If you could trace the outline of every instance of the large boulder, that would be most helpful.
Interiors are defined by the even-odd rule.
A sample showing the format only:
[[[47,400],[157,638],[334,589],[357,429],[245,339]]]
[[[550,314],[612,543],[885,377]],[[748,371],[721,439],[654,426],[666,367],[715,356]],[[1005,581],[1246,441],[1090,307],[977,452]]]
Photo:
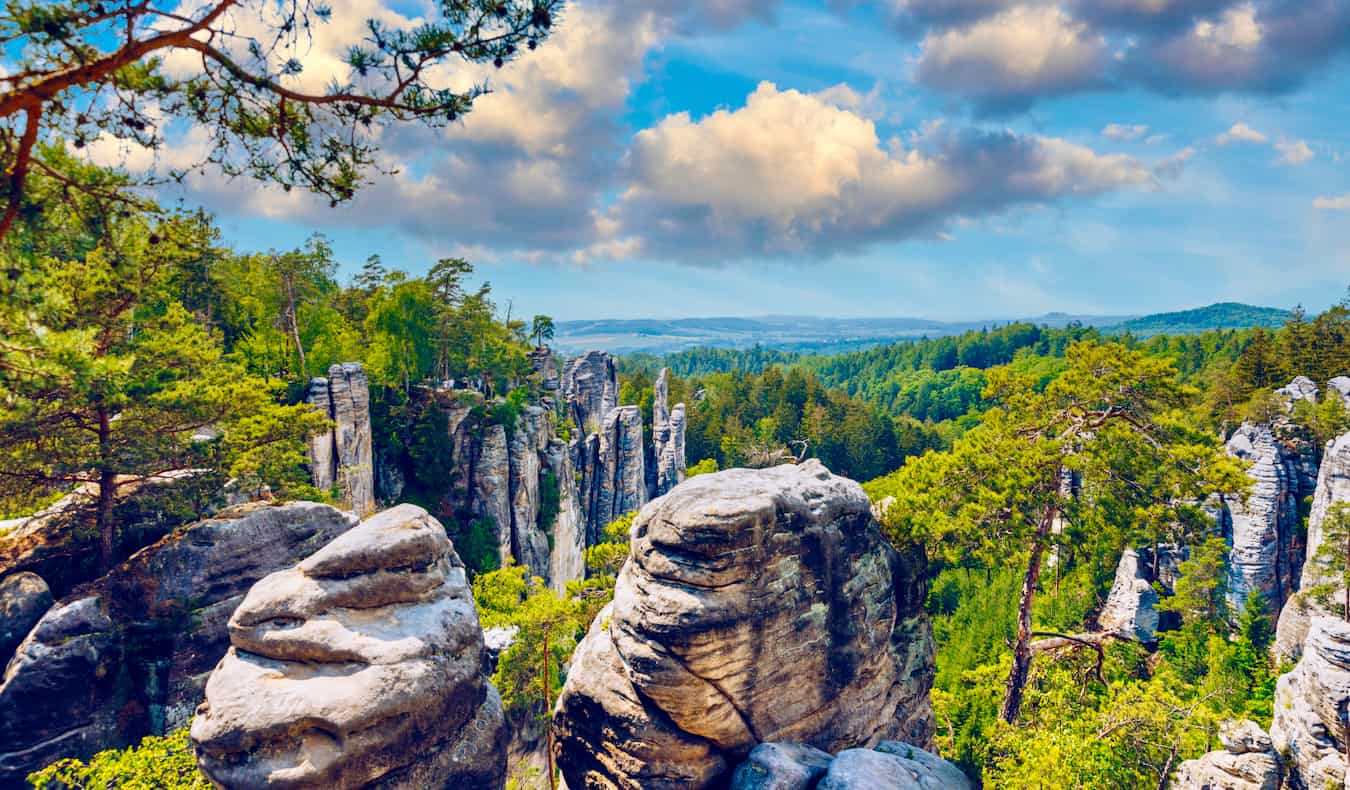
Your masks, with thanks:
[[[20,572],[0,579],[0,669],[6,665],[15,650],[54,602],[47,584],[40,576],[27,572]]]
[[[1282,777],[1280,760],[1270,737],[1256,723],[1249,720],[1223,722],[1219,735],[1224,750],[1209,753],[1197,759],[1182,762],[1172,786],[1176,790],[1278,790]]]
[[[1159,599],[1154,587],[1155,582],[1167,592],[1172,591],[1179,573],[1179,566],[1186,558],[1186,548],[1172,545],[1159,545],[1153,548],[1128,549],[1123,552],[1117,568],[1115,580],[1098,620],[1100,630],[1145,643],[1155,642],[1162,618],[1157,608]]]
[[[192,525],[139,552],[105,576],[78,589],[47,612],[16,651],[0,684],[0,787],[15,786],[29,773],[61,757],[88,757],[101,750],[129,745],[144,736],[183,726],[200,700],[207,676],[229,646],[226,622],[250,586],[267,574],[301,559],[352,527],[356,519],[329,506],[304,502],[278,506],[259,504],[238,507]]]
[[[202,772],[223,788],[495,788],[505,781],[505,734],[500,697],[483,675],[484,641],[464,568],[440,524],[419,507],[402,504],[368,519],[293,567],[269,575],[253,587],[230,619],[230,648],[212,674],[190,733]]]
[[[933,728],[928,696],[933,676],[933,639],[925,611],[924,559],[919,551],[900,555],[883,540],[861,487],[813,461],[761,470],[738,469],[693,478],[642,509],[632,528],[630,556],[618,578],[614,603],[598,616],[577,651],[554,717],[556,752],[569,788],[702,788],[717,785],[761,741],[792,741],[833,752],[895,738],[926,745]]]
[[[1297,787],[1310,788],[1347,787],[1346,753],[1350,743],[1346,714],[1350,704],[1350,624],[1338,618],[1317,616],[1312,619],[1301,659],[1292,671],[1280,677],[1277,683],[1271,736],[1275,750],[1288,756],[1288,770],[1297,780]]]
[[[802,744],[780,743],[764,743],[756,747],[736,771],[730,784],[730,790],[808,790],[826,788],[833,790],[970,790],[971,783],[957,767],[934,755],[908,744],[883,740],[875,749],[848,749],[835,756]]]
[[[331,365],[326,378],[318,377],[311,380],[308,400],[313,406],[332,420],[334,425],[330,431],[311,438],[310,447],[312,473],[317,489],[328,490],[336,484],[341,489],[344,506],[363,516],[375,511],[375,470],[367,375],[359,362]]]

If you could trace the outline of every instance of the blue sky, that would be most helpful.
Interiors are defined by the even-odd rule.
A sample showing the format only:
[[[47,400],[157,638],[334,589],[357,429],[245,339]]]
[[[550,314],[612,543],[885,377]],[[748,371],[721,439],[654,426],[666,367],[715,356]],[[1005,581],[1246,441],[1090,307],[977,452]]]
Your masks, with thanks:
[[[227,237],[242,249],[295,246],[315,230],[330,236],[349,273],[371,254],[418,274],[443,254],[464,254],[516,314],[549,313],[560,319],[780,314],[965,318],[1026,316],[1051,311],[1120,314],[1168,310],[1227,300],[1319,309],[1343,297],[1350,273],[1350,5],[1340,0],[898,0],[811,3],[768,0],[653,1],[573,4],[554,38],[529,57],[489,76],[495,89],[460,126],[446,131],[389,130],[387,156],[400,175],[379,177],[349,207],[339,208],[247,184],[198,179],[173,196],[216,210]]]

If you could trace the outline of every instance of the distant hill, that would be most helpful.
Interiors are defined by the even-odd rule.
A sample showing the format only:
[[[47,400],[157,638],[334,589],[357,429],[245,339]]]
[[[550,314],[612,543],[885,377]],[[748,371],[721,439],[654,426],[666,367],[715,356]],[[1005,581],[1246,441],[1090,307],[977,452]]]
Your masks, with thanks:
[[[1128,320],[1113,325],[1103,326],[1099,325],[1104,333],[1108,334],[1128,332],[1138,337],[1146,337],[1163,334],[1194,334],[1212,330],[1244,328],[1259,326],[1270,327],[1280,327],[1290,316],[1290,311],[1278,308],[1256,306],[1240,303],[1224,302],[1184,311],[1154,314]]]
[[[1105,334],[1129,332],[1140,338],[1160,334],[1192,334],[1214,329],[1281,325],[1290,313],[1285,310],[1234,303],[1221,303],[1191,310],[1143,316],[1110,316],[1049,313],[1040,316],[947,322],[910,317],[849,319],[801,316],[720,317],[676,319],[610,319],[561,321],[556,324],[555,348],[566,355],[597,349],[619,354],[645,353],[663,355],[699,348],[744,349],[759,346],[775,350],[825,354],[844,353],[899,341],[949,336],[984,328],[993,328],[1020,321],[1055,328],[1078,324],[1100,328]]]

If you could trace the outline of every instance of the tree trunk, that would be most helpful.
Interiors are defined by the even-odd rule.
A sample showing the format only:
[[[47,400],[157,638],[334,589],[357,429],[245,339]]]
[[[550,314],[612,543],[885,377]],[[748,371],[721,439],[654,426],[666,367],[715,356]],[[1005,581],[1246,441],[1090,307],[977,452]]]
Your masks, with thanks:
[[[101,573],[105,573],[112,568],[115,556],[115,534],[114,511],[116,491],[116,474],[110,464],[111,418],[106,409],[98,408],[99,426],[98,430],[100,463],[98,485],[98,501],[96,515],[96,524],[100,539],[99,568]]]
[[[543,688],[547,715],[549,720],[545,723],[546,756],[549,784],[550,790],[556,790],[556,783],[554,761],[552,749],[551,710],[549,660],[549,632],[545,629],[543,644]]]
[[[307,368],[304,351],[298,329],[298,319],[293,276],[284,276],[284,281],[287,293],[288,307],[289,328],[296,348],[300,370],[300,376],[302,380],[308,380]]]
[[[1020,711],[1024,689],[1029,677],[1033,654],[1031,649],[1032,629],[1032,609],[1048,536],[1058,509],[1056,505],[1050,505],[1038,525],[1029,558],[1019,599],[1017,632],[1013,648],[1012,665],[1006,685],[1005,695],[999,714],[1001,719],[1010,724],[1015,723]]]

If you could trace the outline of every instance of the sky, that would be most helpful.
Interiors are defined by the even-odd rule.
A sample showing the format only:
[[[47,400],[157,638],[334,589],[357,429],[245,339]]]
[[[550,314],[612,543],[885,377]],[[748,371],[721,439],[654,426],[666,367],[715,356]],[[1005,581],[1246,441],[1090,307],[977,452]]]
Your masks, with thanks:
[[[321,200],[207,173],[163,196],[214,210],[227,238],[240,250],[295,247],[316,231],[331,238],[347,277],[370,255],[417,275],[448,254],[466,257],[515,315],[545,313],[561,319],[801,314],[848,317],[913,316],[948,320],[1029,316],[1050,312],[1138,314],[1230,301],[1319,310],[1343,297],[1350,282],[1350,3],[1343,0],[685,0],[570,2],[549,41],[500,70],[467,68],[448,79],[486,79],[492,89],[461,122],[445,129],[395,126],[381,131],[383,168],[351,203],[334,209]],[[305,79],[324,80],[340,59],[332,57],[369,16],[402,25],[431,10],[416,3],[347,0],[305,56]]]

